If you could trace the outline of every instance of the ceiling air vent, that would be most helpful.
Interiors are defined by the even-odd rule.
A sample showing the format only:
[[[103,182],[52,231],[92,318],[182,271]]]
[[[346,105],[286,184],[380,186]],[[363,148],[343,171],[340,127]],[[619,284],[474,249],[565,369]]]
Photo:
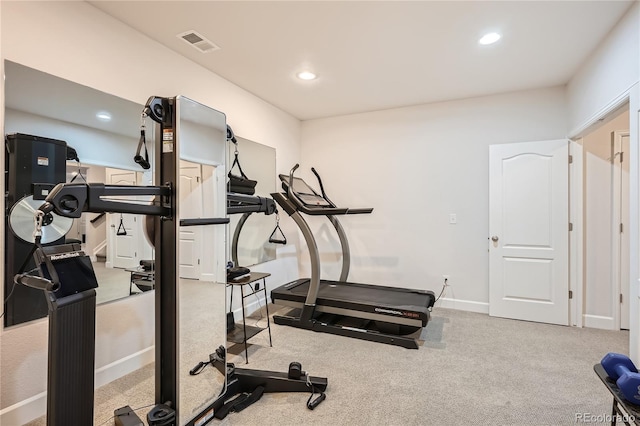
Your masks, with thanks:
[[[190,45],[195,48],[202,53],[206,53],[220,49],[220,47],[216,45],[197,32],[192,30],[177,35],[177,37],[183,40]]]

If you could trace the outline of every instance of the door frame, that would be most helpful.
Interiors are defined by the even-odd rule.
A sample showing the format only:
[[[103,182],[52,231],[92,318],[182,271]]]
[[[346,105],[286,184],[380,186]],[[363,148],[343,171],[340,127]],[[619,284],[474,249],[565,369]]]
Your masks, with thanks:
[[[629,197],[630,191],[623,193],[623,187],[624,183],[622,176],[623,164],[615,162],[615,156],[616,144],[626,136],[630,140],[630,131],[622,131],[614,130],[611,135],[612,157],[612,193],[613,197],[612,204],[612,220],[611,224],[612,230],[612,246],[611,251],[612,255],[611,270],[613,296],[612,299],[613,303],[614,325],[617,329],[622,329],[622,311],[623,303],[620,298],[623,294],[623,288],[624,284],[622,283],[623,271],[621,263],[624,254],[630,255],[622,252],[623,233],[628,234],[628,229],[620,231],[620,226],[623,222],[622,214],[623,214],[620,204],[622,197]],[[630,289],[626,288],[626,297],[629,298]],[[629,228],[628,220],[623,227]],[[628,152],[622,155],[628,156]],[[626,182],[628,187],[630,182]],[[624,301],[629,304],[629,300]]]
[[[639,268],[640,238],[640,142],[638,127],[640,120],[640,84],[636,83],[624,92],[608,103],[584,123],[568,133],[570,140],[578,142],[583,136],[591,131],[594,127],[628,103],[629,109],[630,148],[628,157],[630,166],[629,177],[630,219],[629,227],[630,239],[629,289],[630,307],[629,353],[632,360],[637,361],[640,357],[640,329],[637,323],[640,311],[639,296],[640,272]],[[576,255],[582,249],[584,226],[575,226],[578,221],[582,224],[582,211],[578,217],[577,213],[581,208],[582,202],[570,206],[570,211],[576,212],[576,216],[572,216],[575,231],[570,234],[570,244],[575,247],[576,256],[570,256],[570,270],[572,274],[570,278],[570,284],[574,289],[574,296],[573,303],[576,308],[575,325],[583,327],[584,281],[582,273],[584,266],[583,253]],[[582,176],[570,182],[570,193],[582,195],[583,187]],[[572,173],[582,175],[582,157],[574,158],[574,166],[579,163],[580,167],[572,167]]]
[[[569,221],[572,225],[572,229],[569,233],[569,289],[572,293],[573,297],[569,299],[570,326],[583,327],[584,297],[584,241],[583,198],[584,184],[583,180],[584,172],[582,136],[574,139],[570,138],[569,152],[572,159],[569,170]]]

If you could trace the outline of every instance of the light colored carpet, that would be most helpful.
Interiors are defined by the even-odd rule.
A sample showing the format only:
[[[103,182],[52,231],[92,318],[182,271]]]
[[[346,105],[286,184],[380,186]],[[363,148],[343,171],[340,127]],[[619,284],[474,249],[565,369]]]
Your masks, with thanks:
[[[432,319],[422,335],[424,342],[419,351],[296,329],[272,324],[273,347],[269,347],[268,334],[264,331],[250,340],[248,368],[279,371],[286,371],[291,361],[301,362],[304,371],[328,378],[327,399],[312,412],[306,408],[307,393],[265,394],[260,401],[239,413],[232,413],[222,422],[215,420],[212,424],[237,425],[429,425],[567,425],[576,423],[576,415],[582,412],[604,417],[611,412],[611,397],[592,369],[608,351],[628,353],[628,332],[573,328],[494,318],[485,315],[437,308],[432,312]],[[154,370],[152,364],[99,389],[96,393],[96,424],[112,424],[111,417],[114,409],[127,404],[135,408],[152,403]],[[245,367],[243,349],[236,346],[229,349],[229,360],[239,367]],[[200,380],[213,380],[218,371],[208,366],[202,375],[194,377]],[[203,361],[214,348],[200,347]],[[254,318],[254,323],[266,324],[266,319]],[[148,408],[137,412],[144,418]],[[274,313],[278,307],[270,306],[270,314]]]
[[[105,262],[93,262],[94,269],[99,285],[96,291],[96,303],[99,304],[130,296],[130,281],[131,273],[123,269],[115,268],[106,268]],[[132,291],[136,292],[139,291],[135,286]]]

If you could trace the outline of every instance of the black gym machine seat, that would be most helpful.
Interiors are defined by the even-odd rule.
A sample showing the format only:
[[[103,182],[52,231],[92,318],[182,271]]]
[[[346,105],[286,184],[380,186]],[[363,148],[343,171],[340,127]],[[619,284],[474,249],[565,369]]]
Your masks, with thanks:
[[[311,278],[297,280],[274,289],[270,294],[274,303],[295,308],[285,316],[274,315],[274,323],[394,345],[417,350],[419,346],[415,333],[427,325],[435,299],[434,293],[430,291],[346,282],[350,265],[350,253],[346,235],[336,216],[350,214],[367,214],[372,212],[372,208],[354,209],[337,207],[326,195],[320,176],[312,169],[318,180],[322,195],[318,194],[301,179],[293,176],[298,164],[292,168],[289,175],[279,175],[285,193],[275,193],[271,196],[297,224],[305,238],[311,258]],[[337,232],[341,243],[343,264],[340,279],[336,281],[321,280],[319,253],[315,239],[301,212],[311,215],[324,215],[330,220]]]

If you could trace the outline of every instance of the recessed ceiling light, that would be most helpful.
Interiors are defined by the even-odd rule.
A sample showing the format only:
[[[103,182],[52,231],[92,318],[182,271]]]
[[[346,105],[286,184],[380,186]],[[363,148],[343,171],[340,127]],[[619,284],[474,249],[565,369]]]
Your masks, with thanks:
[[[111,114],[110,114],[107,112],[99,112],[96,114],[96,118],[101,121],[106,122],[110,121],[112,118]]]
[[[304,80],[313,80],[317,78],[317,76],[315,73],[308,71],[301,71],[303,72],[299,72],[297,75],[298,78]]]
[[[491,33],[485,34],[479,41],[479,43],[483,45],[487,45],[492,44],[498,41],[501,37],[501,35],[497,33],[493,32]]]

